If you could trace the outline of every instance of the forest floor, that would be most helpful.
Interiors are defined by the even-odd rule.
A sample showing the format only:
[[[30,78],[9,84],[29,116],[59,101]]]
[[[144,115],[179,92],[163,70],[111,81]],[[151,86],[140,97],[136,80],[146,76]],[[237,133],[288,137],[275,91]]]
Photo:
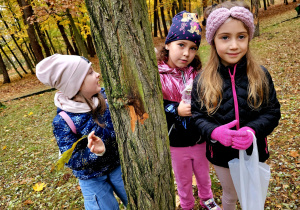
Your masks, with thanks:
[[[38,81],[35,75],[27,74],[20,80],[12,69],[9,73],[12,82],[8,84],[1,84],[2,76],[0,80],[0,100],[4,105],[0,110],[0,209],[82,209],[83,201],[77,181],[67,168],[59,172],[51,173],[50,169],[57,159],[57,150],[51,129],[51,121],[56,112],[53,103],[54,92],[50,92],[17,100],[12,99],[49,89]],[[300,209],[300,162],[299,158],[300,140],[299,130],[300,114],[300,89],[299,85],[300,75],[300,30],[300,18],[296,18],[295,8],[299,1],[285,5],[281,4],[269,7],[266,11],[260,8],[260,36],[255,38],[251,42],[252,51],[263,65],[269,70],[272,76],[280,103],[282,116],[279,125],[268,138],[270,153],[270,159],[266,162],[270,165],[272,174],[265,209]],[[211,173],[213,191],[217,203],[221,204],[221,186],[212,168]],[[200,55],[203,63],[206,62],[210,47],[206,42],[203,34],[200,50]],[[43,191],[36,191],[31,188],[35,183],[43,183],[47,185]],[[95,71],[100,72],[97,58],[91,58]],[[155,47],[163,46],[164,39],[154,38]],[[195,207],[200,209],[196,186],[194,183],[194,192],[197,203]],[[177,206],[179,206],[178,195],[177,197]]]

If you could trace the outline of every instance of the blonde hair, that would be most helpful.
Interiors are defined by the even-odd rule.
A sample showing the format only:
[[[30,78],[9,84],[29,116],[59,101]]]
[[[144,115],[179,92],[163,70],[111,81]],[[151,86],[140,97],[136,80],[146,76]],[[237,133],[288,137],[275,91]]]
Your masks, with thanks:
[[[198,81],[197,88],[198,93],[199,97],[199,101],[201,108],[205,107],[209,115],[214,114],[218,109],[222,101],[222,93],[223,81],[219,72],[218,73],[219,63],[219,57],[216,50],[214,42],[211,46],[210,55],[207,63],[202,72]],[[248,44],[248,50],[246,54],[247,64],[247,74],[249,83],[248,86],[248,97],[247,99],[248,105],[254,109],[258,109],[262,104],[265,100],[267,102],[269,90],[269,86],[268,79],[264,71],[255,60],[249,48],[249,42]],[[238,6],[242,6],[249,9],[244,2],[225,2],[221,4],[214,7],[215,8],[210,7],[205,10],[205,14],[208,14],[214,10],[223,7],[230,9],[231,7]],[[249,31],[245,25],[245,27],[249,35]]]

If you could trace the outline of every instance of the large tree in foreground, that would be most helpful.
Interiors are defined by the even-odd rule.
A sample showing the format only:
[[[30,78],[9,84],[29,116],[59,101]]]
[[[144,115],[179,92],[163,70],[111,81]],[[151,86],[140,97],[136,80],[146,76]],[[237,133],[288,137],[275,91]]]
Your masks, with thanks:
[[[163,106],[162,94],[160,84],[160,80],[157,68],[157,64],[148,19],[147,6],[145,0],[86,0],[86,4],[89,12],[91,23],[93,36],[109,103],[114,126],[117,136],[124,180],[129,202],[129,209],[175,209],[175,202],[174,181],[172,173],[167,128]]]

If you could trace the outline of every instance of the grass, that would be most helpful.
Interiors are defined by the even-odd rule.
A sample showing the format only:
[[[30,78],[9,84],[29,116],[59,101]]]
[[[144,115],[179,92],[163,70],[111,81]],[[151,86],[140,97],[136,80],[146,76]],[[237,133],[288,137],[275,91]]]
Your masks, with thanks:
[[[9,101],[0,106],[0,209],[83,209],[83,200],[77,180],[69,169],[65,168],[60,171],[50,172],[51,168],[58,158],[58,149],[52,133],[51,122],[56,113],[56,109],[53,103],[54,92],[48,92],[43,94],[13,101]],[[268,138],[271,156],[267,163],[271,166],[272,178],[270,182],[268,196],[265,209],[299,209],[300,173],[299,149],[300,135],[299,137],[300,102],[299,71],[300,67],[299,54],[300,45],[299,40],[299,35],[300,18],[281,23],[285,20],[295,16],[295,11],[291,10],[278,15],[264,18],[260,23],[262,36],[254,38],[251,44],[252,51],[261,62],[271,72],[281,105],[282,117],[279,125]],[[213,190],[217,202],[221,203],[221,188],[213,169],[211,173]],[[205,63],[209,54],[209,47],[203,39],[200,49],[201,60]],[[1,95],[12,90],[16,91],[16,85],[1,85]],[[33,191],[33,186],[40,182],[47,184],[45,188],[39,192]],[[23,87],[34,79],[32,78],[23,83]],[[195,198],[197,193],[195,187]],[[15,94],[11,93],[10,97]]]

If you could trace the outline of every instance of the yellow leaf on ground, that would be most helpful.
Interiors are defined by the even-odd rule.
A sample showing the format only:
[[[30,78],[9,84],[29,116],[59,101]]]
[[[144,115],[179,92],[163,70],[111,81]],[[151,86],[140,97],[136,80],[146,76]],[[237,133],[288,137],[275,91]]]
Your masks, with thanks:
[[[33,112],[31,112],[27,115],[29,116],[33,114]]]
[[[2,147],[2,150],[4,150],[8,147],[6,145]]]
[[[44,188],[44,186],[45,188],[47,184],[39,182],[40,183],[36,183],[33,187],[34,191],[37,191],[38,192],[43,190]]]

